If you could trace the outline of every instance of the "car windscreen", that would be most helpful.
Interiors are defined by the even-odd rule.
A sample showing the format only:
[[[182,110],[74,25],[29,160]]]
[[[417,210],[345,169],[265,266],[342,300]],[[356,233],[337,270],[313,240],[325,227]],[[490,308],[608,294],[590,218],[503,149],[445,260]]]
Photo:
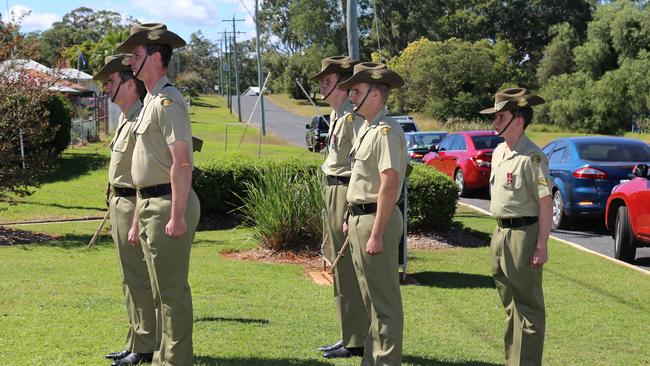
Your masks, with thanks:
[[[321,118],[318,118],[318,129],[326,131],[329,130],[329,126],[328,121],[330,119],[325,116]]]
[[[584,160],[608,162],[614,161],[637,162],[645,162],[650,161],[650,147],[643,143],[597,142],[583,142],[576,145],[580,158]]]
[[[400,124],[403,130],[403,132],[417,132],[417,128],[414,123],[410,122],[400,122]]]
[[[499,143],[504,141],[503,137],[495,135],[485,135],[481,136],[470,136],[473,142],[476,150],[487,149],[495,149]]]
[[[408,135],[407,140],[408,138],[408,144],[409,148],[424,147],[429,147],[433,145],[438,144],[446,136],[443,134],[416,134],[412,135]]]

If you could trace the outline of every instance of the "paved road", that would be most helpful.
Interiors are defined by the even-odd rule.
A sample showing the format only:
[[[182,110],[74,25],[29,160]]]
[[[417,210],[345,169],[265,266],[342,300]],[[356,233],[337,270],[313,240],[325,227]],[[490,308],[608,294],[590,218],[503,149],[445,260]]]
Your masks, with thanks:
[[[577,220],[573,226],[566,230],[553,230],[551,235],[574,243],[586,248],[613,258],[614,254],[614,243],[613,239],[605,227],[603,223],[594,223],[593,220]],[[638,248],[634,265],[640,268],[650,271],[650,248]],[[475,206],[488,211],[490,202],[488,198],[476,194],[471,197],[461,198],[461,202]]]
[[[265,109],[265,123],[267,132],[272,132],[290,143],[294,145],[305,147],[305,151],[307,151],[305,137],[306,132],[305,125],[310,122],[309,118],[293,114],[274,104],[266,98],[264,99]],[[241,96],[242,116],[242,121],[247,122],[257,99],[257,96]],[[251,119],[251,123],[261,124],[261,119],[259,111],[259,104],[255,107],[255,111]],[[233,111],[237,113],[237,97],[233,95]]]

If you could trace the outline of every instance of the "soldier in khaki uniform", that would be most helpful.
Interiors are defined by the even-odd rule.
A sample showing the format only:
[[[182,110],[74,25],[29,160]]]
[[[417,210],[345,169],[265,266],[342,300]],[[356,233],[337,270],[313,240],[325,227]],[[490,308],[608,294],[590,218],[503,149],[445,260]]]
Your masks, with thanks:
[[[190,250],[200,215],[199,201],[191,186],[193,164],[191,127],[187,107],[181,94],[169,81],[165,74],[174,48],[182,47],[185,43],[180,37],[169,31],[164,24],[136,24],[131,27],[129,38],[118,47],[119,52],[132,52],[131,66],[136,77],[143,81],[148,92],[145,98],[143,109],[134,127],[136,142],[133,155],[132,176],[138,191],[137,211],[139,216],[139,232],[132,230],[129,234],[129,240],[141,240],[151,280],[156,316],[156,345],[153,358],[154,365],[192,365],[193,359],[192,334],[193,322],[192,301],[188,278]]]
[[[143,105],[141,100],[146,93],[143,83],[134,77],[126,54],[107,56],[103,67],[92,79],[104,82],[111,101],[119,106],[122,112],[115,135],[110,145],[111,155],[109,170],[109,181],[113,194],[109,204],[112,237],[116,245],[123,278],[123,288],[130,325],[124,351],[110,353],[105,357],[114,360],[113,365],[128,365],[151,361],[155,340],[155,314],[149,277],[146,265],[144,261],[142,247],[128,244],[128,233],[132,226],[138,227],[137,216],[134,215],[136,199],[136,191],[131,174],[131,162],[135,141],[133,135],[133,126]]]
[[[539,148],[527,138],[524,132],[533,117],[532,106],[544,103],[543,98],[528,94],[525,88],[512,88],[496,92],[494,107],[481,111],[482,114],[495,114],[493,125],[498,134],[506,139],[493,151],[491,178],[492,187],[490,211],[498,222],[491,243],[492,274],[507,315],[507,324],[504,338],[506,366],[530,365],[541,365],[545,330],[545,310],[542,286],[542,269],[547,260],[547,243],[551,229],[552,215],[552,185],[545,156]]]
[[[402,213],[396,205],[404,182],[407,164],[407,153],[405,137],[400,125],[388,115],[386,104],[391,89],[400,87],[405,83],[399,75],[382,64],[367,62],[355,65],[353,76],[339,84],[338,88],[350,90],[350,97],[356,112],[365,118],[365,122],[352,149],[353,165],[347,196],[349,217],[344,228],[348,232],[355,270],[370,323],[370,331],[365,343],[362,365],[385,366],[396,366],[402,364],[403,312],[399,280],[398,249],[403,229]]]
[[[343,245],[345,240],[342,225],[347,207],[346,195],[351,173],[351,167],[349,155],[358,132],[364,122],[360,116],[353,113],[353,106],[349,100],[347,90],[336,88],[339,82],[352,76],[353,66],[359,62],[345,56],[334,56],[322,60],[322,68],[320,72],[312,76],[311,79],[320,81],[320,87],[323,98],[332,108],[328,136],[326,140],[326,157],[322,167],[325,182],[324,195],[326,211],[326,228],[329,240],[325,255],[333,262]],[[334,295],[341,328],[341,340],[330,346],[323,346],[319,348],[326,358],[339,358],[363,355],[364,344],[369,330],[368,319],[354,269],[349,248],[343,255],[334,270]]]

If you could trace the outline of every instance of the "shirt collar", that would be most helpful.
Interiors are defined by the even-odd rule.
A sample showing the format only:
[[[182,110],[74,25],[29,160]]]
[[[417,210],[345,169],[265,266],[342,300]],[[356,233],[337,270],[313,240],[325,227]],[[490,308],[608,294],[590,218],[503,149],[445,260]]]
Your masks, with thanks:
[[[506,157],[508,158],[512,157],[516,155],[519,155],[525,152],[528,145],[530,141],[525,134],[522,134],[516,144],[514,148],[508,153]]]
[[[157,94],[163,89],[166,84],[170,83],[170,82],[167,76],[163,76],[157,81],[152,91],[151,92],[152,95],[156,95]]]
[[[130,121],[134,120],[137,116],[143,105],[142,101],[138,98],[132,105],[129,109],[125,115],[126,119]]]
[[[374,125],[378,124],[378,122],[386,116],[388,115],[388,111],[386,107],[385,107],[381,110],[370,120],[368,122],[369,125]]]

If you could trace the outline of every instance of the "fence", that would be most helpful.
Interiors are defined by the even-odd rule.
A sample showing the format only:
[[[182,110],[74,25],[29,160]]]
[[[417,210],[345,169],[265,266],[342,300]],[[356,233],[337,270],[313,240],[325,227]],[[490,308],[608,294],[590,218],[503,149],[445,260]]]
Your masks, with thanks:
[[[71,137],[71,144],[77,144],[98,141],[100,134],[109,135],[109,101],[108,96],[103,95],[96,97],[92,97],[91,102],[88,104],[89,108],[79,106],[76,111],[75,116],[72,120]]]

